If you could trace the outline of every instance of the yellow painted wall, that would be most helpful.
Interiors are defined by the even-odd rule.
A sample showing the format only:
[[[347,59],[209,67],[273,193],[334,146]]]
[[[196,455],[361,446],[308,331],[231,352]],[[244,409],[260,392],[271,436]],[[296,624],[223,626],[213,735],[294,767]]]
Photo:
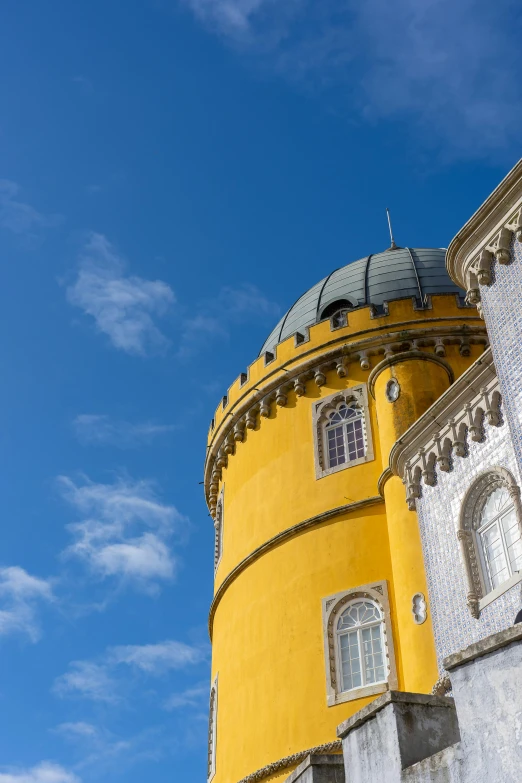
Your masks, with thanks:
[[[337,516],[288,539],[252,560],[222,591],[219,587],[236,566],[277,534],[325,511],[378,495],[377,483],[396,439],[448,386],[446,371],[426,362],[407,362],[383,373],[375,383],[376,400],[368,395],[375,460],[315,479],[312,404],[337,390],[367,382],[371,370],[362,370],[356,361],[348,366],[348,377],[339,379],[334,370],[327,372],[327,384],[320,389],[310,380],[302,398],[289,391],[287,406],[278,408],[273,402],[270,418],[260,420],[237,446],[222,473],[219,489],[224,485],[224,523],[223,556],[216,575],[217,600],[213,604],[212,643],[212,678],[219,674],[216,783],[232,783],[283,757],[336,739],[335,726],[365,705],[369,698],[327,707],[321,602],[326,595],[375,581],[388,580],[395,651],[400,687],[427,692],[437,678],[430,622],[416,627],[411,616],[411,597],[416,590],[427,593],[416,516],[406,508],[404,488],[398,478],[386,482],[385,502]],[[231,387],[228,408],[218,411],[208,444],[211,448],[241,399],[254,393],[252,386],[262,388],[268,377],[283,376],[281,364],[290,367],[307,351],[316,356],[329,349],[332,340],[346,339],[365,330],[371,338],[371,328],[385,340],[387,330],[397,335],[397,324],[408,321],[420,329],[424,319],[439,319],[436,325],[459,326],[459,316],[467,322],[482,323],[470,310],[459,311],[454,297],[435,297],[433,311],[414,311],[410,301],[392,304],[393,316],[370,320],[366,309],[350,314],[350,324],[344,336],[330,330],[328,322],[312,327],[310,344],[295,348],[291,339],[278,346],[277,361],[265,368],[263,359],[252,364],[248,383]],[[482,352],[482,346],[473,346],[470,358],[461,356],[457,345],[447,347],[446,358],[457,378]],[[401,406],[382,401],[384,384],[393,373],[403,387]],[[288,768],[271,779],[283,779],[291,772]],[[373,367],[382,360],[382,356],[371,358]]]

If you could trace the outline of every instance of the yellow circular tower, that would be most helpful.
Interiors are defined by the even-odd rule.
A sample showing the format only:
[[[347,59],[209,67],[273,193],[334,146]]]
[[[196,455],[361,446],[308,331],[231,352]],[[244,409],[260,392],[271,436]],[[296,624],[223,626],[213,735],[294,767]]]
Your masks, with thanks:
[[[205,469],[205,492],[215,526],[215,592],[208,622],[213,649],[209,736],[208,778],[218,783],[283,779],[313,749],[337,751],[336,726],[386,689],[429,692],[438,678],[420,540],[415,512],[408,510],[407,494],[414,498],[419,483],[413,476],[407,488],[387,470],[392,445],[479,355],[486,344],[486,330],[474,307],[467,306],[446,273],[443,249],[392,248],[339,268],[300,297],[269,336],[258,358],[230,387],[217,409],[209,431]],[[426,478],[434,466],[425,465]]]

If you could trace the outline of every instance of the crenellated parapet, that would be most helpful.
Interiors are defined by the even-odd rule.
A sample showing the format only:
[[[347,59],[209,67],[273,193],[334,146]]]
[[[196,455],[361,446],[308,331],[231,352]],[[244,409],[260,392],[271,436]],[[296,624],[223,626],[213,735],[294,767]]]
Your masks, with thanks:
[[[407,502],[410,510],[416,510],[416,500],[420,499],[422,483],[433,487],[437,482],[437,471],[450,472],[453,460],[466,458],[468,453],[468,439],[480,443],[486,436],[484,424],[496,427],[502,423],[501,408],[501,397],[491,352],[488,348],[481,358],[475,362],[397,442],[391,451],[388,475],[399,475],[405,484]]]
[[[210,429],[204,479],[205,493],[210,512],[214,516],[224,468],[236,453],[238,444],[243,442],[262,425],[263,420],[276,416],[279,409],[288,406],[289,401],[317,395],[326,384],[328,374],[334,372],[340,379],[350,374],[350,365],[357,364],[359,371],[367,372],[370,392],[373,378],[384,367],[407,357],[424,358],[444,365],[453,381],[451,368],[444,358],[450,346],[455,346],[462,357],[469,357],[473,345],[487,346],[486,330],[473,307],[463,312],[463,304],[456,295],[435,296],[421,312],[414,300],[399,300],[386,305],[387,314],[374,319],[370,307],[356,309],[348,315],[342,328],[329,319],[309,327],[306,343],[290,338],[278,345],[275,354],[261,356],[232,386],[217,410]]]

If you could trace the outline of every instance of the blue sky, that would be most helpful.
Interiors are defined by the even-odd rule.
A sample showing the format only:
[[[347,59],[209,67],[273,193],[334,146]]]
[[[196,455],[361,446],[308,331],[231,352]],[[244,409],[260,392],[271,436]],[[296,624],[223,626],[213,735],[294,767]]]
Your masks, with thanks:
[[[340,0],[89,0],[42,2],[6,0],[0,13],[1,100],[0,137],[1,368],[0,446],[3,522],[0,532],[0,783],[71,783],[112,780],[201,781],[205,775],[209,655],[206,621],[212,590],[213,529],[200,489],[206,434],[217,401],[254,356],[276,320],[300,293],[337,266],[388,246],[385,207],[391,207],[397,242],[414,246],[444,246],[518,158],[521,126],[520,11],[517,2]]]

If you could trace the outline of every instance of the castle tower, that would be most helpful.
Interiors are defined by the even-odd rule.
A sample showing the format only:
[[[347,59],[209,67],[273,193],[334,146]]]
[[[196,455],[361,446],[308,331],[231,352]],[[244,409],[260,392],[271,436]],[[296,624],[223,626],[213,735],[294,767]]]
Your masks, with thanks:
[[[267,339],[259,356],[232,385],[220,404],[210,426],[205,469],[205,492],[216,530],[215,593],[208,620],[213,647],[208,777],[218,783],[283,779],[314,747],[337,751],[336,726],[388,688],[429,692],[438,678],[420,539],[415,512],[407,509],[405,493],[413,500],[419,491],[419,475],[409,475],[406,486],[387,469],[389,454],[394,443],[483,351],[487,341],[484,323],[446,274],[443,249],[396,248],[358,260],[330,274],[297,300]],[[434,465],[423,465],[423,478],[429,481]]]

